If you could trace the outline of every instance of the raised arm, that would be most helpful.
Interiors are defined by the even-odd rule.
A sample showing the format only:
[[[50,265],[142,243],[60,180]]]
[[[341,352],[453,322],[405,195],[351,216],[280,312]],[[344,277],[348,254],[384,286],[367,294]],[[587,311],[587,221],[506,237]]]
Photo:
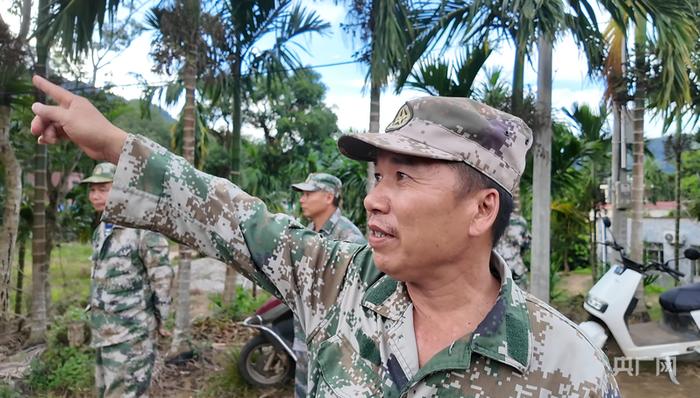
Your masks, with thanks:
[[[32,133],[39,137],[39,143],[55,143],[62,139],[70,139],[93,159],[110,161],[118,165],[113,187],[105,213],[105,218],[118,224],[158,231],[169,237],[234,266],[247,277],[284,300],[299,316],[308,334],[321,321],[327,309],[337,300],[352,256],[361,246],[348,243],[329,241],[306,229],[288,216],[271,214],[260,200],[250,196],[229,181],[201,173],[184,160],[145,138],[129,135],[111,124],[87,100],[41,78],[34,76],[34,84],[58,103],[54,106],[35,103],[32,108],[36,115],[32,123]]]
[[[316,325],[325,311],[337,298],[352,256],[361,246],[328,240],[305,228],[290,217],[283,214],[271,214],[260,200],[249,195],[227,180],[202,173],[181,157],[176,156],[157,144],[140,136],[129,135],[122,150],[104,217],[115,223],[140,228],[152,229],[235,267],[248,278],[281,298],[309,325]]]

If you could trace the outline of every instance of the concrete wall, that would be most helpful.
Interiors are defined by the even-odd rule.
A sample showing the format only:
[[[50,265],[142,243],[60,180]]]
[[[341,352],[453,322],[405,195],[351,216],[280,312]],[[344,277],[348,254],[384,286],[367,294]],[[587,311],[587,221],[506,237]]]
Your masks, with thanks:
[[[662,244],[663,248],[664,262],[674,258],[674,252],[672,244],[672,240],[667,239],[667,236],[673,239],[675,228],[675,220],[672,218],[645,218],[643,221],[643,236],[645,242]],[[682,245],[680,249],[681,257],[684,250],[692,246],[700,249],[700,222],[689,219],[681,219],[680,232]],[[678,269],[686,275],[682,283],[700,282],[700,276],[693,275],[693,263],[686,259],[681,259]],[[610,248],[605,253],[605,248],[601,245],[599,248],[598,255],[600,260],[610,262],[613,252]],[[607,238],[608,242],[612,240],[608,231],[604,231],[602,220],[598,224],[598,240],[603,241]],[[673,279],[665,275],[656,282],[663,286],[673,286]],[[627,239],[618,238],[618,242],[622,244],[627,249],[629,246]],[[628,220],[628,232],[631,227],[631,220]],[[696,267],[700,269],[700,259],[696,263]],[[700,270],[695,270],[695,274],[700,273]],[[672,261],[670,265],[673,269],[674,265]]]

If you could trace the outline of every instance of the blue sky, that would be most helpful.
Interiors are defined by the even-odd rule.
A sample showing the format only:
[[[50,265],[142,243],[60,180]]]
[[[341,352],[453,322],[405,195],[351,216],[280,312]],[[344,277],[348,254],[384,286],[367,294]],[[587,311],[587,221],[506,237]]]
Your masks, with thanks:
[[[574,102],[585,103],[597,107],[603,93],[602,81],[592,81],[586,74],[586,64],[584,56],[579,52],[571,38],[565,37],[555,44],[553,55],[553,93],[552,97],[555,119],[565,120],[565,116],[558,110],[562,107],[570,107]],[[358,131],[367,130],[369,122],[369,96],[367,90],[363,90],[365,71],[361,64],[349,64],[315,69],[322,75],[322,80],[328,89],[326,102],[337,114],[339,128],[344,131],[351,129]],[[317,11],[322,18],[332,24],[330,34],[302,39],[301,43],[309,52],[299,54],[306,65],[322,65],[352,60],[353,42],[339,27],[346,17],[346,10],[332,1],[304,1],[306,6]],[[148,53],[150,48],[150,36],[147,32],[133,42],[130,48],[116,58],[100,72],[96,85],[101,86],[109,82],[120,86],[138,83],[135,74],[143,75],[149,82],[162,82],[168,78],[150,73],[151,63]],[[405,90],[399,94],[394,94],[393,86],[382,92],[380,129],[386,126],[404,101],[424,94],[411,90]],[[488,68],[496,66],[503,68],[502,75],[509,81],[512,74],[513,49],[505,45],[494,50],[487,63]],[[141,92],[137,85],[113,88],[115,92],[128,98],[138,98]],[[536,90],[536,71],[528,64],[525,77],[526,89]],[[655,137],[661,134],[658,124],[647,121],[647,137]],[[244,133],[258,135],[251,128],[244,126]],[[177,106],[169,108],[170,113],[177,113],[181,107]],[[0,11],[6,16],[6,7],[1,7]],[[455,52],[448,52],[447,57]]]

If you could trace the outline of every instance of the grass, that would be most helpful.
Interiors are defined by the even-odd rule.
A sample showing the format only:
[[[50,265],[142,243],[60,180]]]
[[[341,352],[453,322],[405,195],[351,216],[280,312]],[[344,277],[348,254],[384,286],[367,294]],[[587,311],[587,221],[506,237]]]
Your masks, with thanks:
[[[659,321],[662,317],[662,310],[659,303],[659,296],[668,289],[655,284],[651,284],[644,287],[645,300],[648,305],[648,310],[650,317],[653,321]]]
[[[224,353],[218,359],[223,369],[214,373],[209,378],[205,387],[198,396],[204,398],[217,397],[258,398],[262,396],[281,397],[289,397],[293,396],[293,381],[288,381],[284,386],[263,389],[250,386],[239,372],[237,364],[240,356],[240,347],[235,347]]]
[[[52,262],[49,275],[52,286],[52,300],[57,301],[64,299],[74,299],[85,298],[89,295],[92,247],[90,244],[72,243],[65,243],[60,246],[55,248],[52,253]]]
[[[590,267],[579,267],[570,272],[577,275],[588,275],[588,276],[592,275],[592,271]]]
[[[576,320],[585,318],[586,312],[582,309],[577,307],[582,306],[582,302],[581,298],[584,297],[585,293],[580,297],[571,293],[567,288],[567,276],[562,273],[560,282],[555,285],[552,294],[551,302],[554,307],[569,317]],[[650,317],[652,321],[659,321],[662,317],[662,310],[658,301],[660,294],[669,289],[666,288],[653,283],[644,287],[645,297],[644,297]],[[570,274],[591,276],[591,268],[576,268],[570,272]]]
[[[13,398],[23,396],[80,396],[80,397],[93,395],[93,384],[94,354],[88,346],[77,348],[68,347],[65,335],[65,324],[76,315],[85,316],[83,309],[89,297],[92,247],[89,243],[70,242],[61,244],[52,250],[49,278],[51,289],[52,308],[48,336],[49,342],[47,351],[40,360],[33,364],[31,374],[27,377],[22,395],[13,388],[0,382],[0,398]],[[236,363],[239,347],[234,345],[229,352],[223,353],[222,358],[217,358],[222,370],[208,375],[199,387],[197,396],[226,397],[259,397],[262,390],[248,386],[237,372]],[[253,298],[250,293],[239,287],[234,305],[222,307],[220,295],[213,295],[212,299],[216,314],[227,319],[239,318],[249,315],[263,302],[269,298],[269,294],[260,290],[257,297]],[[31,299],[31,250],[27,250],[25,261],[23,312],[27,315]],[[274,394],[282,392],[286,397],[292,394],[290,386],[276,390],[270,390]],[[12,287],[16,286],[17,264],[16,260],[12,278]],[[12,308],[16,296],[11,294]],[[172,324],[172,316],[166,321]]]
[[[62,243],[52,250],[49,271],[49,281],[51,288],[51,301],[63,308],[73,305],[84,306],[88,298],[90,286],[91,258],[92,246],[88,243],[69,242],[71,243]],[[23,288],[24,294],[24,313],[28,312],[29,298],[31,294],[32,260],[30,247],[28,248],[25,259],[24,280]],[[16,286],[18,260],[16,258],[13,270],[11,286]],[[14,308],[16,294],[11,294],[11,308]]]

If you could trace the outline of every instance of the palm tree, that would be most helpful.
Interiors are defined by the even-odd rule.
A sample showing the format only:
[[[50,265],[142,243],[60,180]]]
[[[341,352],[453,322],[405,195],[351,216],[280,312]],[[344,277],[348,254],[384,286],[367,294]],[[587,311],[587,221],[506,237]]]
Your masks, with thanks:
[[[384,0],[380,1],[346,0],[349,10],[347,22],[343,28],[354,38],[359,39],[361,47],[356,53],[356,58],[364,63],[367,67],[365,82],[370,87],[370,106],[369,133],[379,133],[380,113],[380,101],[381,91],[386,85],[390,76],[402,68],[410,70],[404,66],[407,59],[406,51],[413,35],[409,15],[409,2],[402,0]],[[374,180],[374,173],[373,164],[369,163],[368,168],[367,191],[372,188]],[[420,57],[414,56],[415,61]]]
[[[638,261],[642,261],[643,253],[642,223],[644,199],[644,124],[645,108],[649,105],[665,113],[673,102],[682,109],[690,102],[690,84],[687,66],[691,64],[691,55],[698,38],[698,30],[692,1],[686,0],[673,0],[661,2],[637,0],[627,7],[620,7],[620,18],[613,21],[608,29],[609,41],[611,45],[605,69],[607,82],[606,96],[612,99],[615,122],[613,138],[613,209],[616,220],[616,236],[621,236],[626,240],[626,221],[622,220],[619,202],[622,194],[619,188],[626,184],[624,172],[619,166],[625,159],[625,151],[620,139],[624,105],[629,99],[634,99],[633,125],[631,207],[630,257]],[[626,71],[626,57],[627,27],[630,23],[634,25],[634,37],[633,66],[631,74]],[[649,316],[644,306],[638,306],[634,313],[635,318],[645,319]],[[641,285],[635,294],[638,301],[644,303]],[[634,87],[633,94],[628,94],[628,87]],[[652,28],[651,32],[646,31],[648,27]]]
[[[486,41],[480,47],[472,49],[466,49],[453,65],[439,58],[433,58],[420,62],[417,69],[413,69],[405,82],[397,81],[397,92],[405,86],[424,92],[430,95],[460,97],[471,97],[474,90],[474,84],[477,76],[492,51]]]
[[[270,83],[291,70],[301,67],[301,63],[294,48],[299,46],[295,39],[308,34],[325,33],[331,25],[322,21],[315,12],[310,12],[300,5],[293,5],[291,0],[261,2],[253,0],[236,1],[230,0],[219,3],[220,9],[215,13],[221,17],[217,24],[210,27],[214,32],[213,37],[217,40],[214,44],[218,53],[224,64],[210,87],[213,101],[231,105],[232,132],[227,138],[225,145],[230,155],[230,162],[229,178],[237,184],[240,180],[240,137],[242,122],[243,93],[255,76],[266,76]],[[266,44],[270,37],[274,37],[272,44]]]
[[[44,342],[47,326],[47,307],[49,303],[48,284],[48,261],[47,254],[50,249],[48,244],[46,231],[47,161],[48,152],[46,146],[37,144],[35,148],[34,163],[34,191],[32,237],[32,301],[30,334],[27,344],[32,345]],[[36,49],[37,59],[35,66],[36,73],[43,76],[47,76],[47,67],[49,47],[47,31],[49,16],[49,0],[40,0],[38,8]],[[45,102],[45,96],[37,92],[36,101]]]
[[[205,46],[200,26],[200,0],[178,0],[172,4],[165,6],[153,8],[147,18],[150,25],[158,31],[153,40],[154,49],[151,53],[156,61],[156,69],[165,70],[174,62],[182,63],[181,75],[185,91],[185,103],[182,114],[183,126],[183,157],[190,163],[195,164],[195,122],[196,118],[195,103],[195,90],[197,79],[198,49]],[[189,314],[190,304],[190,286],[191,250],[186,245],[179,245],[179,252],[177,308],[176,314],[175,331],[170,351],[174,354],[189,350],[190,320]]]
[[[690,92],[690,79],[686,67],[691,64],[691,55],[698,37],[698,30],[695,14],[697,6],[689,0],[678,0],[654,3],[648,10],[635,10],[627,16],[634,25],[634,63],[632,79],[634,83],[633,140],[632,218],[630,244],[630,257],[638,261],[642,261],[643,247],[642,224],[644,196],[644,121],[645,109],[648,103],[662,111],[668,109],[673,102],[678,109],[683,108],[691,101]],[[653,31],[647,33],[647,27],[651,27]],[[652,79],[648,80],[651,72]],[[650,93],[652,98],[648,100]]]
[[[562,109],[568,118],[575,123],[579,131],[579,138],[586,145],[592,149],[588,159],[582,164],[583,170],[587,169],[585,185],[583,189],[586,207],[594,212],[593,218],[588,222],[589,236],[589,264],[591,268],[593,282],[597,281],[598,277],[596,222],[599,204],[604,201],[599,187],[603,180],[601,174],[608,175],[600,169],[599,165],[606,164],[609,151],[610,140],[604,128],[608,113],[606,106],[602,103],[596,113],[587,105],[581,105],[574,103],[570,109]]]
[[[301,67],[301,62],[294,48],[299,46],[296,40],[303,36],[316,33],[323,34],[331,26],[320,19],[318,15],[289,0],[274,1],[236,0],[221,1],[216,14],[221,18],[207,27],[212,33],[216,54],[223,62],[223,67],[218,71],[212,73],[213,77],[208,79],[206,91],[212,102],[221,106],[230,106],[230,110],[222,110],[222,114],[231,118],[231,132],[225,136],[224,145],[229,155],[229,170],[225,173],[235,184],[240,184],[242,108],[244,91],[252,85],[252,80],[259,76],[264,76],[270,84],[284,76],[288,71]],[[235,289],[235,271],[228,266],[224,294],[224,302],[228,303],[232,300]],[[268,44],[267,39],[274,37],[273,43]]]
[[[25,0],[22,4],[22,11],[20,29],[18,35],[13,38],[6,23],[0,18],[0,59],[4,60],[0,70],[0,91],[7,93],[0,98],[0,164],[4,171],[4,206],[0,231],[0,331],[4,331],[11,318],[9,304],[11,274],[19,226],[22,187],[21,180],[21,169],[10,141],[10,120],[12,105],[18,105],[30,90],[25,74],[25,53],[24,49],[29,28],[31,9],[31,0]],[[24,106],[28,105],[25,100]]]
[[[64,50],[75,59],[88,48],[96,27],[101,30],[106,15],[115,16],[121,0],[78,0],[53,2],[49,0],[40,0],[38,4],[38,12],[36,32],[36,56],[35,73],[47,77],[49,50],[55,39],[59,35]],[[35,150],[34,169],[34,189],[32,239],[32,313],[30,335],[27,345],[40,343],[45,340],[46,326],[46,313],[50,298],[48,291],[48,257],[51,250],[46,221],[47,177],[48,150],[45,145],[37,145]],[[38,93],[36,101],[45,102],[43,94]]]

